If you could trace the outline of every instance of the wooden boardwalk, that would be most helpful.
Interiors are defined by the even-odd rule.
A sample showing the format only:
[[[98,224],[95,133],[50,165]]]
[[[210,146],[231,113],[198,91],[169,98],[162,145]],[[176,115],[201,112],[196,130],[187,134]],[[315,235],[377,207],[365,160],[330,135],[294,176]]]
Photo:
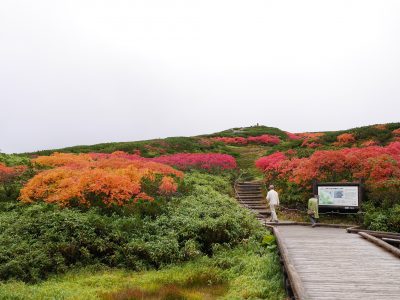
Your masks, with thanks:
[[[383,300],[388,299],[393,300],[400,299],[400,259],[376,245],[356,234],[347,233],[345,229],[337,228],[303,226],[299,225],[274,226],[274,231],[277,238],[280,251],[289,275],[293,290],[297,290],[297,299],[307,300],[318,299],[325,300],[330,299],[334,300],[343,299]]]

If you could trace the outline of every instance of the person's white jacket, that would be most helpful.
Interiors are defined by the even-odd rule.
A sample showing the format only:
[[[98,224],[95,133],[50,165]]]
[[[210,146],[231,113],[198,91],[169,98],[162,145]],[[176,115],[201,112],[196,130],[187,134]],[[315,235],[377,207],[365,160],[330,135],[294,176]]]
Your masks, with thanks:
[[[279,206],[279,198],[278,193],[274,190],[272,189],[268,191],[266,199],[270,202],[268,203],[274,205]]]

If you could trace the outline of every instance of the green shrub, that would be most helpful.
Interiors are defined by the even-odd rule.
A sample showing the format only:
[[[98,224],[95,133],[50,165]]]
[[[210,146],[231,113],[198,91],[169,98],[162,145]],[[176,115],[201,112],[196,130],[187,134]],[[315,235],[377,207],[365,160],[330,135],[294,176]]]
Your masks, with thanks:
[[[229,179],[205,174],[194,173],[186,176],[189,185],[188,194],[177,197],[165,204],[156,217],[124,214],[115,214],[106,215],[95,209],[84,211],[42,204],[28,205],[13,204],[1,205],[0,218],[0,280],[18,279],[27,282],[35,282],[54,274],[62,273],[71,268],[93,265],[102,265],[140,270],[162,267],[169,264],[190,259],[205,254],[212,255],[215,245],[235,246],[251,235],[259,235],[260,225],[248,212],[239,207],[235,200],[224,194],[229,191]],[[209,178],[211,185],[205,184]]]
[[[195,186],[208,186],[212,188],[218,192],[222,194],[233,195],[233,190],[231,182],[233,179],[229,173],[225,172],[219,176],[203,173],[198,171],[194,171],[188,176],[186,176],[185,181],[186,186],[192,188]]]
[[[92,267],[72,270],[63,276],[56,276],[46,281],[36,285],[26,284],[14,281],[0,284],[0,295],[5,299],[35,300],[40,299],[129,299],[136,297],[140,299],[164,299],[172,293],[175,298],[183,294],[190,299],[267,299],[282,300],[286,298],[283,287],[283,278],[277,254],[261,244],[261,240],[251,238],[232,249],[222,246],[214,247],[214,257],[201,256],[185,264],[175,265],[158,270],[153,270],[145,272],[131,272],[126,270]]]
[[[0,153],[0,163],[2,163],[8,166],[27,165],[31,164],[30,163],[30,161],[29,157],[21,155],[12,154],[8,154]]]
[[[266,134],[279,136],[282,140],[287,138],[287,134],[283,131],[280,129],[274,127],[270,127],[261,125],[256,125],[258,126],[254,126],[239,128],[234,128],[219,132],[208,135],[205,136],[210,137],[241,137],[258,136]]]
[[[380,207],[376,207],[373,203],[368,202],[363,205],[363,209],[365,213],[364,218],[364,225],[367,229],[374,230],[383,231],[400,232],[400,204],[397,204],[392,207],[384,208]]]

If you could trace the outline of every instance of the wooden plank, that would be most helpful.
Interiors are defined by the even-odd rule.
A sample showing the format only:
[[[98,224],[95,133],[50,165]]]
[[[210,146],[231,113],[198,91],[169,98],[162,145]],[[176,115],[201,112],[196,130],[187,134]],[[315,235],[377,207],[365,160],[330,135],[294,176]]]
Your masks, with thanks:
[[[277,232],[277,241],[283,258],[287,265],[290,272],[295,274],[295,278],[289,280],[297,285],[294,289],[303,289],[303,299],[355,299],[372,299],[387,300],[400,299],[400,260],[395,256],[358,235],[350,234],[340,228],[300,226],[295,224],[290,226],[274,226],[273,232]]]
[[[274,227],[273,231],[276,238],[277,242],[280,252],[282,258],[291,284],[294,295],[297,300],[307,300],[308,298],[300,278],[296,270],[291,262],[290,256],[282,237],[281,236],[278,228]]]
[[[375,237],[367,233],[363,232],[359,232],[358,234],[364,238],[381,247],[388,251],[399,258],[400,258],[400,249],[397,248]]]

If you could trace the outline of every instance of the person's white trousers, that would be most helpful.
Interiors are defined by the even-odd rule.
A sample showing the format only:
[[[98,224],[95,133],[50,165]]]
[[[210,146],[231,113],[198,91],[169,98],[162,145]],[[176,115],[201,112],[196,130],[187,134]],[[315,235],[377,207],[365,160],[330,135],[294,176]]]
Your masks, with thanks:
[[[272,222],[277,221],[278,221],[278,220],[275,209],[275,204],[270,203],[271,219]]]

